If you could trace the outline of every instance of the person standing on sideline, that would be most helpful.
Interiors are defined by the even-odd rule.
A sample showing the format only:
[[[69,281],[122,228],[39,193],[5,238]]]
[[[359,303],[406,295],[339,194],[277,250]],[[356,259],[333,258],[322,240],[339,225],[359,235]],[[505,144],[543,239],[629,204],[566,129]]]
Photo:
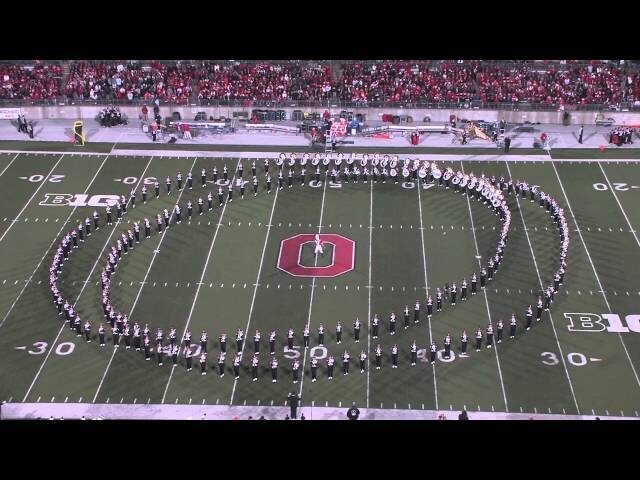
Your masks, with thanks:
[[[505,137],[504,142],[504,151],[505,153],[509,152],[511,140],[510,137]]]
[[[581,145],[583,142],[583,137],[584,127],[582,124],[579,131],[578,140],[578,141]]]
[[[347,417],[351,420],[356,420],[359,418],[360,412],[356,405],[354,401],[351,408],[347,411]]]
[[[288,397],[290,408],[290,417],[293,419],[297,419],[297,411],[298,405],[300,398],[296,393],[289,393]]]

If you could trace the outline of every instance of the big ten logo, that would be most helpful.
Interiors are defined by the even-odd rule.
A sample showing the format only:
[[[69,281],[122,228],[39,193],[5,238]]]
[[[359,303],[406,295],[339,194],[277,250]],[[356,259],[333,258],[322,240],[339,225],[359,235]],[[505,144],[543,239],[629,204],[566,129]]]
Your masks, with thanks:
[[[581,313],[565,313],[564,316],[568,323],[568,330],[574,332],[600,332],[605,331],[613,333],[627,333],[629,332],[640,333],[640,315],[634,314],[626,315],[624,322],[618,314],[613,313],[607,314]]]
[[[46,193],[44,199],[38,203],[39,205],[46,206],[59,206],[82,207],[88,206],[93,207],[102,207],[113,206],[121,198],[117,195],[106,195],[102,194],[96,195],[76,194]]]

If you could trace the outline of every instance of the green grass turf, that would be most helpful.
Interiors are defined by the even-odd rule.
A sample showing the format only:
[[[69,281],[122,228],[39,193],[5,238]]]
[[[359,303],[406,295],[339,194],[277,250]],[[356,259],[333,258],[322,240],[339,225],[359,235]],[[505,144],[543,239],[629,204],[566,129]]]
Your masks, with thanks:
[[[394,184],[347,184],[340,188],[296,187],[267,195],[261,182],[258,198],[248,190],[243,201],[236,190],[233,202],[221,213],[214,190],[214,209],[200,216],[171,227],[163,238],[155,232],[155,212],[174,206],[178,191],[166,197],[163,179],[194,167],[194,190],[185,190],[179,203],[194,202],[211,188],[200,189],[200,169],[235,165],[238,159],[125,157],[65,156],[53,173],[66,175],[61,183],[50,182],[38,192],[0,244],[3,265],[0,292],[0,315],[11,311],[0,331],[0,398],[21,401],[29,389],[28,401],[85,401],[137,403],[190,403],[256,405],[282,404],[290,390],[302,391],[303,407],[357,403],[362,406],[395,408],[458,409],[505,411],[505,396],[509,411],[576,413],[574,394],[581,413],[635,414],[640,398],[640,390],[630,364],[640,368],[639,333],[570,332],[564,312],[608,313],[635,314],[640,290],[636,268],[640,250],[611,191],[597,191],[592,184],[607,183],[598,164],[555,164],[527,162],[464,162],[464,170],[520,178],[540,185],[565,205],[564,188],[585,241],[581,242],[569,208],[565,207],[572,234],[568,271],[562,291],[548,314],[526,334],[520,326],[516,340],[504,340],[497,349],[475,352],[470,341],[470,358],[409,367],[409,345],[414,338],[423,349],[431,338],[426,318],[404,331],[402,309],[420,299],[425,311],[425,292],[479,271],[475,245],[483,259],[494,249],[499,221],[482,203],[440,188],[406,189]],[[131,319],[155,327],[176,327],[180,336],[188,319],[195,344],[203,328],[209,331],[209,375],[201,377],[197,362],[187,375],[182,357],[173,374],[168,358],[162,368],[135,352],[88,344],[60,324],[47,289],[49,253],[12,309],[15,300],[72,209],[37,205],[45,193],[83,193],[96,174],[87,194],[127,194],[132,187],[114,180],[140,176],[146,168],[145,177],[157,177],[162,183],[162,196],[128,211],[125,222],[150,218],[154,227],[152,239],[143,241],[121,262],[113,282],[112,301],[126,312],[136,303]],[[551,219],[535,204],[521,200],[522,218],[514,197],[509,200],[513,212],[512,231],[502,267],[487,289],[487,304],[482,293],[432,316],[431,336],[441,346],[444,335],[451,333],[456,354],[463,327],[471,338],[476,328],[502,317],[507,332],[511,311],[523,320],[525,306],[535,301],[539,289],[536,265],[546,286],[557,264],[557,235]],[[356,269],[336,278],[295,278],[275,267],[282,239],[300,233],[319,232],[345,235],[356,242]],[[99,273],[106,258],[102,250],[113,229],[104,226],[73,254],[63,273],[63,292],[74,299],[81,293],[77,306],[82,319],[91,319],[95,335],[101,315]],[[283,354],[286,331],[292,325],[296,331],[295,345],[302,346],[302,327],[309,319],[314,347],[320,322],[326,326],[325,350],[336,357],[335,379],[327,381],[324,359],[320,363],[318,383],[310,383],[308,358],[301,347],[299,359],[305,362],[304,384],[291,384],[291,353]],[[14,218],[40,185],[17,177],[47,173],[61,156],[22,153],[0,178],[8,197],[2,206],[2,218]],[[616,192],[634,230],[640,218],[637,199],[640,176],[636,165],[601,164],[611,182],[629,184]],[[242,374],[236,383],[231,373],[236,329],[247,329]],[[279,382],[272,384],[267,366],[269,330],[278,329]],[[249,365],[255,329],[262,331],[261,381],[251,382]],[[218,335],[224,330],[229,336],[225,378],[217,376]],[[368,341],[366,324],[369,311],[381,318],[380,339]],[[542,352],[551,352],[560,358],[559,343],[567,364],[544,365]],[[360,375],[356,358],[363,349],[371,359],[370,371]],[[384,348],[383,370],[375,371],[373,351],[378,341]],[[600,359],[579,367],[566,360],[571,353]],[[349,377],[341,374],[341,355],[346,348],[352,356]],[[71,215],[69,228],[94,210],[82,206]],[[391,369],[390,347],[396,342],[400,349],[399,369]],[[354,343],[351,325],[357,316],[363,323],[360,343]],[[398,315],[397,335],[388,335],[388,315],[393,310]],[[335,344],[335,324],[339,319],[344,325],[343,344]],[[30,354],[16,346],[38,351],[35,341],[48,343],[44,354]],[[13,155],[0,156],[0,171],[9,164]],[[54,351],[63,342],[62,354],[73,344],[73,352],[63,356]],[[2,235],[11,222],[2,221]],[[140,284],[149,268],[147,283]]]

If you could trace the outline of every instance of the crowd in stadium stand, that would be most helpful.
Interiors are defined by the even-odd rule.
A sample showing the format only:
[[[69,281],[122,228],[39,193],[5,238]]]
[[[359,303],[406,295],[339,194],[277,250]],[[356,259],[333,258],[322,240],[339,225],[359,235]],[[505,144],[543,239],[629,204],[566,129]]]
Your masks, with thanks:
[[[523,64],[509,68],[501,65],[481,66],[476,75],[479,99],[483,102],[524,102],[554,105],[577,104],[615,104],[621,101],[621,95],[623,79],[623,71],[616,66],[603,64],[565,67],[561,69],[555,66],[541,67]]]
[[[636,72],[633,74],[627,74],[625,81],[625,89],[623,93],[623,100],[625,101],[632,102],[636,107],[640,107],[640,72]]]
[[[466,103],[474,99],[482,102],[531,103],[553,106],[599,104],[613,106],[625,101],[640,107],[640,72],[637,65],[598,61],[400,61],[352,62],[343,64],[337,76],[333,76],[328,62],[277,61],[263,62],[131,62],[79,62],[70,62],[68,75],[63,80],[62,65],[37,63],[34,67],[7,63],[0,64],[0,98],[43,100],[55,100],[58,95],[64,95],[68,101],[91,100],[98,102],[158,101],[184,104],[196,97],[202,101],[237,100],[248,105],[256,101],[320,101],[326,99],[354,102],[363,105],[379,101],[406,103],[431,102]]]
[[[55,100],[59,92],[59,85],[62,74],[62,67],[57,64],[49,64],[45,65],[37,61],[36,64],[31,68],[21,65],[13,64],[0,64],[0,99],[17,99],[46,100]]]
[[[474,68],[473,64],[442,63],[432,67],[429,62],[410,63],[406,62],[386,62],[369,65],[357,63],[346,64],[342,66],[342,75],[338,83],[337,90],[338,98],[344,101],[358,102],[365,104],[370,101],[415,102],[421,101],[434,102],[458,102],[470,100],[474,93],[473,76]]]
[[[222,65],[211,62],[202,65],[199,69],[199,90],[198,97],[202,100],[228,100],[269,101],[304,100],[320,100],[328,97],[332,90],[331,74],[329,66],[309,65],[302,65],[297,62],[281,63],[237,63]]]
[[[138,64],[125,64],[117,62],[108,63],[98,62],[79,62],[70,64],[69,75],[64,90],[65,96],[70,100],[80,100],[111,101],[127,99],[131,101],[135,99],[152,99],[156,89],[164,81],[164,76],[159,72],[149,69],[144,69]]]
[[[156,61],[151,64],[152,71],[156,74],[160,76],[160,80],[156,83],[154,93],[156,97],[165,102],[184,104],[188,103],[193,91],[192,83],[196,69],[192,65],[179,63],[175,65],[167,65]]]

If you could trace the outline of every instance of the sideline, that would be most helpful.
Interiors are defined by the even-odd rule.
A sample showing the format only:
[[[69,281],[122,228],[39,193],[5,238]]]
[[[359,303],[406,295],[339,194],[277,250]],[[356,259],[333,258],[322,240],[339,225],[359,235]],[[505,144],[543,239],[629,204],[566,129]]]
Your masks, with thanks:
[[[258,420],[262,415],[269,420],[283,420],[290,412],[289,406],[271,407],[197,405],[146,404],[98,404],[76,403],[4,403],[1,409],[0,420],[25,420],[48,419],[52,416],[56,419],[81,419],[84,415],[85,419],[168,420],[231,420],[238,419],[245,420],[250,416]],[[360,420],[436,420],[441,414],[448,420],[455,420],[460,412],[452,411],[360,408]],[[477,420],[594,420],[596,415],[573,415],[468,411],[469,419]],[[303,413],[308,420],[346,420],[347,408],[319,407],[299,406],[298,417]],[[640,420],[640,417],[610,416],[598,416],[603,420]]]

